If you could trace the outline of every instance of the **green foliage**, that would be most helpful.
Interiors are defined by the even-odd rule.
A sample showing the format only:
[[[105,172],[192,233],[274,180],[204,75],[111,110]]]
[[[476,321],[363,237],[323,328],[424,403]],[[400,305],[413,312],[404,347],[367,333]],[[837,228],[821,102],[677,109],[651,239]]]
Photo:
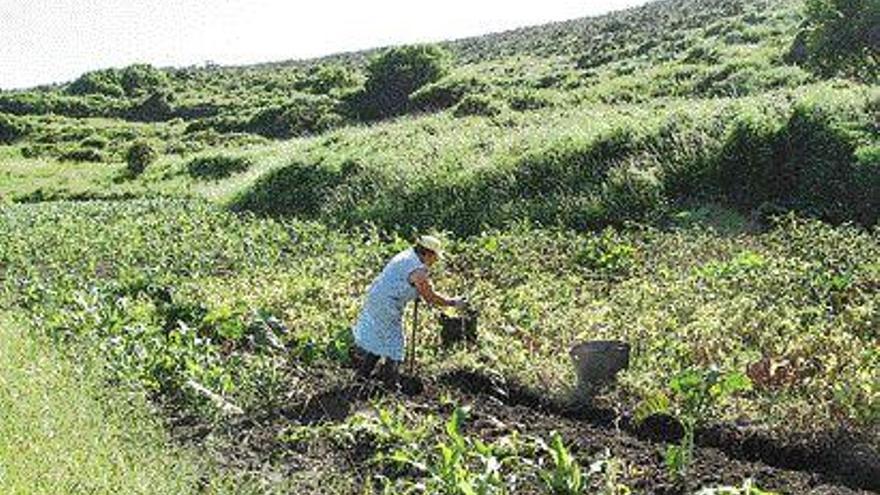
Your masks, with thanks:
[[[139,395],[107,387],[102,357],[81,343],[65,345],[61,353],[39,331],[5,315],[0,315],[0,338],[4,342],[0,360],[0,373],[3,377],[0,399],[4,419],[0,425],[0,452],[4,452],[0,488],[3,493],[47,493],[57,491],[106,495],[119,493],[140,494],[172,494],[205,493],[199,485],[203,474],[194,460],[171,446],[161,424],[151,414],[146,400]]]
[[[134,64],[119,70],[119,82],[126,95],[130,97],[134,97],[149,94],[163,93],[168,83],[168,78],[165,72],[156,68],[149,64]]]
[[[577,250],[574,258],[578,265],[605,275],[615,276],[626,275],[633,268],[637,258],[637,250],[634,246],[623,241],[615,234],[614,230],[606,229],[601,235],[588,238],[584,246]]]
[[[808,63],[822,74],[827,76],[836,73],[841,73],[870,81],[876,81],[880,70],[880,6],[876,0],[808,0],[804,33],[796,42],[804,45]]]
[[[86,73],[65,87],[65,91],[69,94],[76,95],[89,95],[96,94],[114,97],[134,97],[149,93],[157,92],[165,87],[167,83],[167,75],[162,71],[155,68],[148,64],[134,64],[121,69],[105,69]]]
[[[104,69],[85,73],[66,87],[66,93],[73,95],[83,95],[98,94],[113,97],[120,97],[125,95],[125,91],[122,87],[118,71],[111,69]]]
[[[5,144],[11,144],[19,140],[29,132],[29,127],[23,122],[13,116],[0,113],[0,145]]]
[[[331,63],[310,67],[306,74],[303,78],[297,80],[293,85],[296,90],[319,95],[333,95],[357,87],[361,82],[359,77],[354,71],[343,65]]]
[[[461,431],[466,415],[466,410],[457,407],[445,426],[446,437],[438,443],[436,453],[426,467],[429,479],[426,485],[427,492],[447,495],[489,495],[503,492],[504,487],[500,472],[501,464],[494,454],[491,447],[478,439],[472,439],[463,435]],[[472,469],[470,465],[474,460],[478,463],[477,469]]]
[[[484,116],[489,117],[498,115],[502,112],[502,108],[500,104],[490,97],[480,94],[468,94],[453,108],[453,115],[457,117],[474,116]]]
[[[126,100],[101,94],[89,94],[81,96],[71,96],[63,93],[27,91],[18,93],[0,94],[0,112],[18,115],[43,115],[54,114],[77,118],[96,117],[108,117],[115,118],[121,116],[126,105]]]
[[[246,130],[271,138],[286,138],[303,135],[319,133],[341,124],[341,118],[335,111],[335,101],[327,96],[312,96],[300,95],[283,105],[268,108],[256,114],[246,125]]]
[[[149,141],[141,140],[132,144],[127,150],[126,155],[127,170],[131,176],[137,176],[143,173],[149,165],[153,163],[158,157],[158,153],[154,146]]]
[[[126,119],[145,122],[157,122],[170,119],[174,114],[174,109],[171,103],[171,96],[163,92],[154,92],[147,97],[131,106],[126,113]]]
[[[454,106],[467,96],[473,94],[485,94],[489,88],[489,84],[482,79],[472,76],[457,76],[453,75],[425,85],[411,94],[409,99],[415,109],[423,111],[433,111],[442,110]]]
[[[664,186],[656,169],[646,169],[625,165],[610,170],[606,181],[603,186],[601,203],[607,215],[617,222],[624,222],[630,220],[656,220],[663,217],[667,201],[664,191]]]
[[[551,493],[559,495],[578,495],[584,493],[586,486],[585,477],[579,464],[564,445],[560,435],[554,432],[552,436],[550,445],[547,449],[550,453],[553,464],[551,469],[541,472],[541,477]]]
[[[102,150],[107,148],[110,143],[107,138],[101,135],[93,135],[81,140],[80,145],[84,148],[89,148],[97,150]]]
[[[450,55],[446,50],[435,45],[409,45],[389,49],[370,59],[366,68],[366,81],[364,90],[354,101],[355,111],[363,118],[368,120],[393,116],[407,112],[410,108],[410,95],[421,87],[438,80],[445,75],[448,69]]]
[[[199,179],[206,179],[217,180],[225,178],[237,173],[246,171],[251,167],[252,163],[249,159],[242,157],[219,154],[195,158],[189,161],[186,166],[187,172],[190,176]]]
[[[534,90],[526,89],[519,89],[521,90],[511,91],[507,96],[507,103],[510,108],[517,111],[522,111],[537,110],[552,105],[552,102],[547,98],[542,96]]]
[[[64,161],[85,162],[101,162],[105,160],[105,158],[101,151],[93,148],[85,147],[80,147],[65,152],[60,155],[59,158]]]
[[[678,479],[684,479],[693,461],[695,432],[697,428],[705,424],[708,419],[714,415],[716,406],[722,401],[736,392],[751,389],[752,384],[749,378],[741,373],[722,373],[715,368],[702,369],[690,368],[682,371],[670,381],[669,388],[672,395],[672,401],[661,396],[649,398],[641,403],[636,414],[638,421],[652,414],[666,412],[669,407],[684,427],[684,435],[679,445],[668,447],[665,454],[665,463],[671,474]]]
[[[799,105],[794,108],[786,122],[782,123],[766,117],[746,114],[736,120],[728,134],[718,160],[718,187],[731,203],[749,211],[765,203],[774,203],[788,209],[803,211],[837,223],[848,217],[872,225],[878,220],[874,201],[863,202],[872,195],[870,191],[877,180],[874,167],[857,168],[854,145],[858,138],[853,133],[846,131],[826,110],[817,106]]]

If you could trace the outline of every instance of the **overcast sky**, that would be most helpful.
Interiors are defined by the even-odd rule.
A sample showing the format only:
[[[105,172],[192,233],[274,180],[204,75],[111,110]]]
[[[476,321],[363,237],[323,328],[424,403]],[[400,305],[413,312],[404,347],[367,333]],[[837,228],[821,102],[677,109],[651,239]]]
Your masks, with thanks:
[[[462,0],[409,1],[395,0],[307,0],[0,0],[0,89],[10,89],[71,80],[90,70],[139,63],[151,63],[158,66],[186,66],[211,61],[222,66],[305,58],[393,44],[447,40],[548,22],[595,15],[647,3],[643,0],[543,0],[530,2]]]

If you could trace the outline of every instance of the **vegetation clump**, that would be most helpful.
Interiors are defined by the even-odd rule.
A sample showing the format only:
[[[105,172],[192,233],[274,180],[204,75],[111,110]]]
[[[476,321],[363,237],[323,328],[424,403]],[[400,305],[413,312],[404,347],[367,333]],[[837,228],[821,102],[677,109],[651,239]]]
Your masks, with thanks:
[[[453,108],[453,113],[456,117],[479,116],[492,117],[500,114],[503,110],[500,104],[490,97],[478,94],[468,94]]]
[[[370,60],[366,68],[366,80],[363,92],[352,95],[355,112],[362,118],[369,120],[399,115],[410,110],[410,95],[427,84],[437,81],[447,73],[450,55],[446,50],[435,45],[412,45],[388,49]]]
[[[19,140],[27,134],[29,129],[27,125],[13,116],[0,113],[0,144],[11,144]]]
[[[141,175],[149,165],[153,163],[158,157],[158,153],[153,144],[148,141],[140,140],[132,144],[127,150],[126,155],[127,171],[133,177]]]
[[[186,168],[188,174],[192,177],[199,179],[206,179],[217,180],[225,178],[237,173],[243,172],[248,170],[252,164],[249,159],[243,157],[218,154],[195,158],[188,162]]]

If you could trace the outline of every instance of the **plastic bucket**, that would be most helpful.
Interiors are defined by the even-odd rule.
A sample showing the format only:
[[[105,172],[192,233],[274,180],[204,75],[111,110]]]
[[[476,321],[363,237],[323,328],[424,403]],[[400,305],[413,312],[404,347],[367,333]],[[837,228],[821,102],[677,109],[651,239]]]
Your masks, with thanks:
[[[441,327],[441,344],[445,347],[450,347],[456,343],[461,342],[468,342],[472,343],[476,342],[477,334],[477,320],[478,314],[474,311],[468,311],[458,316],[450,316],[442,313],[438,316]]]
[[[569,352],[577,373],[576,397],[582,399],[589,399],[603,386],[613,382],[618,372],[629,367],[630,345],[622,341],[608,340],[610,341],[589,341],[576,344]]]

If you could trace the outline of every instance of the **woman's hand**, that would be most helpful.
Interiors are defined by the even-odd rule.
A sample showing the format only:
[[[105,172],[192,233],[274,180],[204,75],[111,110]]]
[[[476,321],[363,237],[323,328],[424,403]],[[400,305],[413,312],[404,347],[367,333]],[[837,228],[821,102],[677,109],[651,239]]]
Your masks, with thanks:
[[[462,307],[467,304],[466,299],[459,297],[451,298],[434,291],[433,285],[428,277],[427,270],[421,269],[413,271],[409,278],[410,282],[415,286],[421,298],[430,304],[437,306],[445,306]]]

